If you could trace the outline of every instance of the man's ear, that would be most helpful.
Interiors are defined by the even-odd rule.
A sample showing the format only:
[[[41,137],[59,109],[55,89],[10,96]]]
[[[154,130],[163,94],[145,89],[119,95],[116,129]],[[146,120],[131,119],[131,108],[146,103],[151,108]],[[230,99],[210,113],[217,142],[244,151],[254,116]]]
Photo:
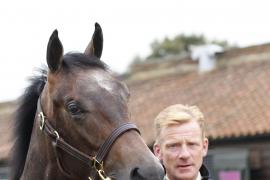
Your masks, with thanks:
[[[156,157],[160,160],[162,160],[162,154],[160,144],[155,143],[153,147],[153,150]]]
[[[207,154],[208,150],[208,146],[209,142],[207,138],[204,138],[203,143],[203,156],[205,157]]]

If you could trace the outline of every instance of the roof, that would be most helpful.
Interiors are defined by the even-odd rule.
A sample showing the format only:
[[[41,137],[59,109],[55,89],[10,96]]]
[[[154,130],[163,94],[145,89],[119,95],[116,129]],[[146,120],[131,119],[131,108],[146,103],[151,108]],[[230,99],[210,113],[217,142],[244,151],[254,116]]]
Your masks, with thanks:
[[[176,74],[139,83],[128,84],[131,92],[130,109],[132,118],[137,124],[141,130],[142,135],[146,141],[148,145],[154,143],[154,119],[161,110],[170,105],[180,103],[182,104],[197,105],[205,115],[206,121],[206,129],[208,137],[212,139],[219,139],[252,136],[266,134],[270,134],[270,100],[270,59],[267,61],[255,62],[257,61],[242,63],[237,65],[233,65],[217,69],[209,73],[200,75],[195,72],[186,74]]]
[[[155,71],[150,78],[143,78],[138,81],[127,81],[131,92],[131,97],[129,105],[132,117],[140,129],[143,137],[148,145],[152,145],[154,141],[154,119],[161,110],[170,105],[178,103],[193,105],[197,105],[205,115],[207,128],[207,135],[213,139],[219,139],[239,137],[246,137],[260,135],[270,134],[270,100],[270,75],[270,44],[263,45],[231,50],[219,55],[219,60],[230,61],[235,62],[206,74],[197,74],[194,70],[196,63],[188,58],[184,58],[179,63],[177,59],[170,61],[166,61],[162,64],[150,63],[137,69],[142,72],[143,76],[150,76],[143,73],[157,68],[162,76],[156,76]],[[0,161],[7,160],[8,154],[12,145],[11,134],[11,121],[16,102],[12,102],[0,103]],[[169,69],[169,72],[163,72],[163,69]],[[243,57],[242,54],[249,55]],[[249,58],[248,62],[244,61]]]

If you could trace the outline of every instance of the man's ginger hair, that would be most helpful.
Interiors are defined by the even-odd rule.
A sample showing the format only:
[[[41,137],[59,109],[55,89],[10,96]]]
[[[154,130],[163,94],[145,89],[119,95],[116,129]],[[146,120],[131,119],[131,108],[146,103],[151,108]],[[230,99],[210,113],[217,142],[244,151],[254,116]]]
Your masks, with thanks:
[[[204,121],[204,117],[202,113],[198,107],[196,106],[191,106],[179,104],[175,104],[168,107],[161,111],[155,119],[155,127],[156,139],[157,143],[159,141],[159,137],[162,129],[171,125],[183,124],[184,123],[190,121],[197,121],[202,131],[202,138],[206,137],[205,136]]]

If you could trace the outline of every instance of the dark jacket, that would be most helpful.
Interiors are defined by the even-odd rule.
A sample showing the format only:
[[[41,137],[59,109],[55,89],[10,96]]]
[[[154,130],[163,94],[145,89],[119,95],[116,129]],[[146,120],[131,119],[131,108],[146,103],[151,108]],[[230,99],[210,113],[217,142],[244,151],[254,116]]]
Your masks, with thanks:
[[[207,168],[203,163],[202,165],[199,171],[200,171],[200,172],[202,179],[203,180],[211,180],[209,172]]]

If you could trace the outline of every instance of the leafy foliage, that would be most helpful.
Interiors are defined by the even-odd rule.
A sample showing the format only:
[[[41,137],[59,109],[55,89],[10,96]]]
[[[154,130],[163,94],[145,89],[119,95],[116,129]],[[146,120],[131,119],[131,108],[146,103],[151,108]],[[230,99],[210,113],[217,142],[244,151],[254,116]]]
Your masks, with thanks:
[[[170,38],[166,37],[162,40],[161,41],[155,40],[150,44],[151,49],[151,53],[145,58],[144,58],[137,56],[135,57],[129,66],[129,68],[131,68],[137,64],[139,64],[146,60],[147,61],[151,61],[165,57],[169,55],[187,55],[189,52],[188,48],[192,45],[198,45],[209,44],[209,43],[213,44],[217,44],[226,49],[236,46],[230,44],[226,41],[214,40],[211,41],[206,39],[203,35],[194,35],[196,34],[189,35],[181,34],[174,37],[175,38]]]
[[[164,56],[171,55],[188,53],[188,47],[191,45],[201,45],[209,43],[212,43],[217,44],[225,48],[226,48],[230,47],[227,41],[220,41],[216,40],[212,41],[208,41],[203,35],[187,35],[181,34],[171,39],[167,37],[166,37],[161,41],[155,40],[155,41],[151,43],[151,51],[150,55],[148,55],[146,59],[148,60],[152,59],[166,57]]]

